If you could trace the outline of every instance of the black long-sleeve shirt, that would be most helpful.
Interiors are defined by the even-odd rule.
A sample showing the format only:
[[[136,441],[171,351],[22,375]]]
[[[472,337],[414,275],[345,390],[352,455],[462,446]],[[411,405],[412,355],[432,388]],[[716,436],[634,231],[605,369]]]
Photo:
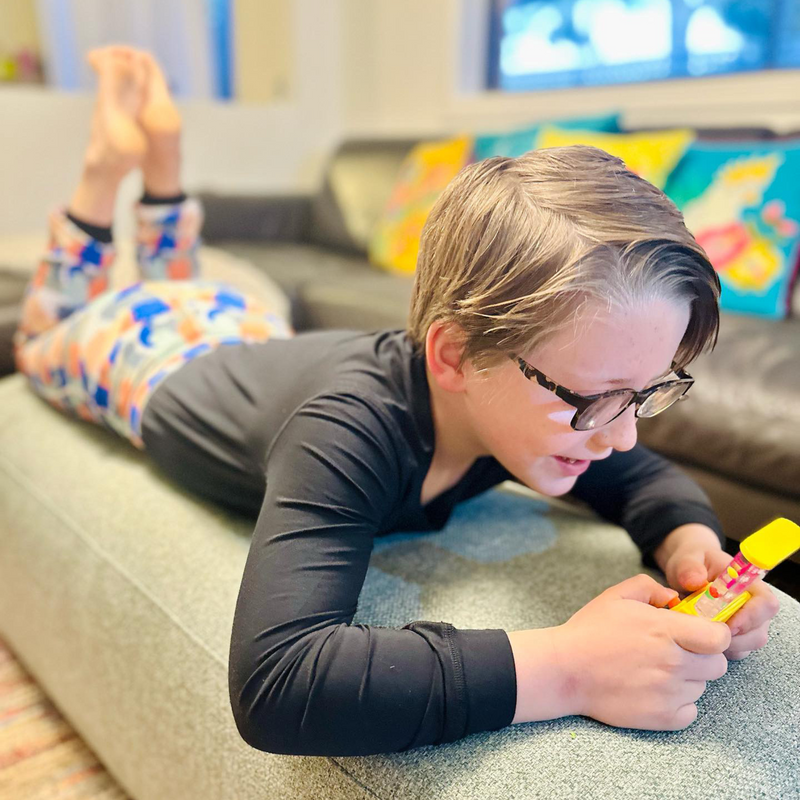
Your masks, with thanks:
[[[255,748],[274,753],[312,755],[359,755],[393,752],[454,741],[475,732],[500,729],[512,723],[516,705],[516,673],[510,642],[504,629],[460,630],[446,622],[414,621],[398,629],[352,624],[376,536],[398,530],[441,530],[456,504],[514,476],[492,457],[480,457],[457,484],[422,507],[419,494],[433,456],[434,434],[424,356],[415,354],[404,330],[363,332],[337,330],[302,333],[290,339],[222,347],[185,365],[159,385],[143,414],[143,437],[146,448],[165,471],[197,493],[235,510],[258,515],[236,606],[229,657],[229,688],[234,719],[242,737]],[[639,445],[595,463],[577,481],[572,494],[627,530],[649,566],[655,566],[651,553],[670,531],[682,523],[701,522],[716,530],[724,547],[726,538],[706,496],[692,480],[660,456]]]

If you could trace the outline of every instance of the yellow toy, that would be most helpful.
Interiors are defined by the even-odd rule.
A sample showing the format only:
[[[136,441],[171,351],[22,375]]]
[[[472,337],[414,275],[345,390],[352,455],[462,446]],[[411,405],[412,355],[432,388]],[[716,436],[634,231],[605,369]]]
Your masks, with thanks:
[[[672,610],[725,622],[753,596],[744,589],[800,549],[800,526],[785,518],[778,518],[744,539],[737,554],[715,580],[681,600],[674,598],[668,607]]]

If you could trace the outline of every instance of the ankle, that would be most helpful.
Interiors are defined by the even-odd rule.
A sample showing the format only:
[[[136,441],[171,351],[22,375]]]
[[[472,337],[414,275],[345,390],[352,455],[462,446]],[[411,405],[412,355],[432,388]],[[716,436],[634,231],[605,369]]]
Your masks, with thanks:
[[[171,197],[181,193],[181,162],[179,146],[165,148],[161,143],[156,144],[151,141],[151,146],[142,164],[143,185],[146,193],[155,196]]]
[[[144,195],[151,198],[173,198],[183,194],[181,184],[179,178],[167,179],[149,179],[145,176],[143,181],[144,191]]]
[[[118,188],[124,174],[120,175],[112,173],[107,169],[85,168],[81,179],[68,204],[68,209],[73,215],[90,224],[104,228],[112,225]]]

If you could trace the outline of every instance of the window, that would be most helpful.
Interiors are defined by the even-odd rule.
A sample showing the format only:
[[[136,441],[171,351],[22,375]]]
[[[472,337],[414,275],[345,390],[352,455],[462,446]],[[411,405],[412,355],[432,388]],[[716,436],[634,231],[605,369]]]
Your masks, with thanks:
[[[710,75],[744,71],[800,67],[800,3],[795,0],[492,0],[490,27],[489,88],[516,91],[624,83]]]

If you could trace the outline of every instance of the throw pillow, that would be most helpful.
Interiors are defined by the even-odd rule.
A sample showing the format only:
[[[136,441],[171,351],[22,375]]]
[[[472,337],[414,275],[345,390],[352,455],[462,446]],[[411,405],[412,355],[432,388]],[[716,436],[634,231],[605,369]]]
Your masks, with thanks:
[[[561,147],[582,144],[594,146],[622,159],[628,168],[659,188],[663,189],[669,176],[695,138],[695,133],[690,129],[680,129],[657,131],[642,133],[607,133],[591,131],[567,130],[547,125],[542,131],[537,142],[537,148]]]
[[[401,165],[396,182],[382,217],[376,226],[369,244],[368,255],[373,264],[391,271],[409,275],[415,272],[421,232],[426,219],[435,202],[446,186],[462,168],[473,160],[473,137],[465,135],[443,141],[423,142],[414,147]]]
[[[535,148],[537,140],[545,126],[557,126],[562,129],[576,129],[598,131],[619,132],[619,113],[610,113],[601,116],[569,119],[554,121],[547,121],[503,133],[482,135],[475,138],[475,159],[480,160],[495,156],[517,157]]]
[[[687,226],[707,253],[719,275],[722,288],[720,306],[725,310],[782,319],[790,314],[791,290],[800,258],[800,138],[793,141],[768,141],[724,143],[694,143],[668,181],[665,191],[683,212]]]

